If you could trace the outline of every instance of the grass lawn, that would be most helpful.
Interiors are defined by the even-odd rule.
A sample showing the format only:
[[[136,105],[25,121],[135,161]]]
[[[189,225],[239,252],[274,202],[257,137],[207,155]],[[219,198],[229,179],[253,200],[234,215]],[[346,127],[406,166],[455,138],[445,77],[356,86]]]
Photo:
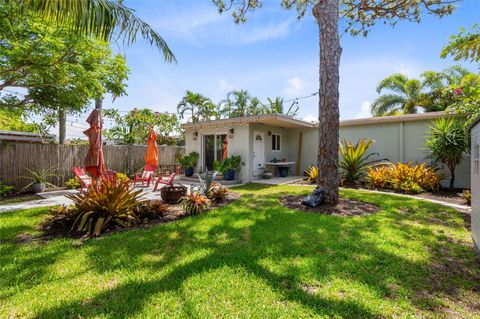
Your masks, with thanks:
[[[36,233],[33,227],[46,215],[46,208],[0,214],[1,262],[0,287],[0,318],[32,317],[37,318],[208,318],[290,318],[331,317],[359,318],[438,317],[480,318],[480,264],[461,213],[437,205],[396,196],[373,194],[355,190],[342,190],[342,196],[373,203],[383,208],[378,214],[361,217],[336,217],[293,211],[280,205],[278,199],[284,193],[309,193],[310,187],[266,186],[251,184],[237,189],[244,194],[237,202],[205,214],[150,228],[118,233],[84,242],[71,239],[59,239],[48,242],[17,243],[12,242],[19,233]]]

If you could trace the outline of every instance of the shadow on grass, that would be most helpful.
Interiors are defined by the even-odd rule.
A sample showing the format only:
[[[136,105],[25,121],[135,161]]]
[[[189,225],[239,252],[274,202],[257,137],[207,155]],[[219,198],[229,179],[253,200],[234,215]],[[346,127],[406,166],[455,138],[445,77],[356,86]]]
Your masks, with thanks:
[[[265,283],[283,299],[299,304],[316,314],[331,317],[367,318],[389,316],[357,299],[336,299],[324,297],[316,292],[333,280],[346,278],[367,288],[376,296],[396,302],[400,289],[412,306],[422,311],[434,313],[442,306],[437,296],[444,294],[453,299],[459,298],[459,291],[475,289],[480,282],[478,273],[470,269],[477,261],[463,243],[445,241],[432,225],[432,217],[439,220],[438,226],[446,230],[460,228],[458,217],[454,212],[439,214],[433,213],[438,206],[397,198],[348,191],[342,194],[352,198],[371,202],[384,208],[378,215],[356,218],[347,218],[309,214],[286,209],[278,204],[278,199],[286,190],[268,185],[252,184],[234,189],[247,193],[235,204],[211,212],[204,216],[196,216],[178,223],[114,235],[87,243],[85,248],[97,273],[116,271],[124,267],[165,271],[159,278],[141,280],[135,278],[87,299],[78,299],[37,313],[37,318],[72,317],[91,317],[109,314],[113,317],[125,317],[138,315],[154,296],[164,292],[181,293],[183,284],[194,276],[206,274],[220,268],[243,269]],[[442,269],[443,276],[432,275],[432,271],[439,271],[438,265],[445,266],[453,257],[462,265],[462,270],[446,274],[450,269]],[[311,260],[311,266],[306,268],[288,262],[299,258]],[[205,254],[187,263],[182,262],[183,258],[203,250]],[[191,303],[185,303],[183,311],[193,316]],[[424,255],[426,260],[411,258],[403,253]],[[398,211],[399,207],[413,208],[413,213],[408,214]],[[146,255],[158,256],[154,261],[144,261]],[[300,188],[288,192],[306,193],[310,190]],[[412,247],[405,249],[405,244],[412,240]],[[316,284],[315,290],[304,288]],[[254,197],[250,192],[258,192]]]

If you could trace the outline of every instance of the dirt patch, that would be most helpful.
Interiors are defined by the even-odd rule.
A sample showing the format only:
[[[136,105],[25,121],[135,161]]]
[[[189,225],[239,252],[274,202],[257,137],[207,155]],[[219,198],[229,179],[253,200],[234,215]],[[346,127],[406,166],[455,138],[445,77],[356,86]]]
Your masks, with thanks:
[[[461,205],[468,205],[466,201],[462,196],[463,189],[456,189],[452,192],[443,189],[435,192],[425,192],[418,194],[407,194],[405,195],[412,195],[423,198],[428,199],[436,200],[448,203],[456,204]],[[341,186],[344,188],[355,189],[361,189],[370,190],[372,189],[367,187],[362,183],[345,183]],[[299,180],[292,183],[292,184],[299,185],[312,186],[316,185],[305,180]],[[404,194],[404,193],[396,191],[389,189],[377,189],[380,191],[389,193]]]
[[[83,232],[79,232],[71,229],[71,226],[74,222],[76,216],[65,214],[61,215],[49,216],[45,219],[36,228],[41,231],[41,235],[36,236],[27,234],[18,234],[13,242],[20,243],[29,243],[35,241],[46,241],[61,237],[84,239],[91,238]],[[180,204],[173,205],[169,205],[167,210],[156,218],[144,219],[137,223],[127,228],[116,226],[112,226],[102,231],[102,236],[107,235],[114,232],[127,231],[134,229],[145,228],[158,224],[169,223],[188,217]],[[239,193],[231,192],[220,202],[213,202],[207,212],[213,209],[222,207],[231,203],[238,199],[240,195]]]
[[[294,209],[312,213],[316,213],[328,215],[341,216],[359,216],[370,215],[378,212],[380,209],[379,207],[373,204],[349,199],[344,198],[340,198],[338,203],[336,205],[326,204],[322,204],[316,208],[312,207],[306,206],[301,203],[305,196],[306,195],[299,196],[289,195],[281,198],[280,201],[282,205],[291,209]]]

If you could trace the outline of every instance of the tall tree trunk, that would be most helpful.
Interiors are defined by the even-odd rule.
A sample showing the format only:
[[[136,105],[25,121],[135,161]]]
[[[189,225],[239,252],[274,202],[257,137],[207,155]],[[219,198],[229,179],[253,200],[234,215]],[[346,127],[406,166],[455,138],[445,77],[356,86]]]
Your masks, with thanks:
[[[95,108],[98,109],[102,109],[103,99],[104,98],[96,98],[95,101]]]
[[[313,9],[313,13],[319,25],[320,62],[319,73],[320,82],[319,97],[319,130],[317,163],[319,170],[317,184],[325,189],[325,202],[334,204],[338,202],[338,197],[339,179],[338,172],[339,150],[339,70],[341,51],[338,29],[339,9],[338,0],[319,0],[319,2]]]
[[[66,134],[66,117],[65,110],[64,110],[60,108],[58,112],[58,116],[59,132],[59,144],[65,144]]]
[[[449,189],[452,193],[454,191],[455,175],[455,166],[451,166],[449,167],[450,173],[450,180]]]

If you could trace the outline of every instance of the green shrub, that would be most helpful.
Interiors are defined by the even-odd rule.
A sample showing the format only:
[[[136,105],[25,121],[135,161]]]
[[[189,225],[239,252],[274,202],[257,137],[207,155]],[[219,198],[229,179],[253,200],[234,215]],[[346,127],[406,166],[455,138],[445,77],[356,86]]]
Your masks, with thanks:
[[[216,160],[213,165],[214,170],[218,171],[223,174],[229,171],[237,171],[241,169],[241,156],[237,155],[239,156],[232,156],[228,158],[220,160]]]
[[[183,168],[192,168],[196,167],[199,156],[200,155],[196,152],[192,152],[187,155],[183,155],[179,154],[177,155],[177,159],[180,164]]]
[[[82,186],[81,185],[79,181],[76,177],[75,177],[68,179],[64,184],[64,186],[68,189],[78,189]]]
[[[130,180],[130,179],[126,174],[119,172],[117,173],[116,174],[116,178],[117,182],[121,182],[121,183],[125,182],[129,182]]]
[[[15,186],[10,186],[0,182],[0,197],[2,197],[10,194],[14,192],[15,190]]]

